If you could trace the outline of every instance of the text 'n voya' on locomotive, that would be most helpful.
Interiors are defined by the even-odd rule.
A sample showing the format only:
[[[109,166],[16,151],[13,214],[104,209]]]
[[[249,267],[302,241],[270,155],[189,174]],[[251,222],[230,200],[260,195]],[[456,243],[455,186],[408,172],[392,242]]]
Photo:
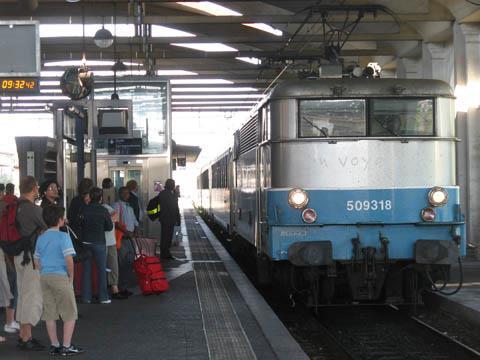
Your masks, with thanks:
[[[257,259],[258,279],[263,282],[279,279],[292,293],[306,290],[315,304],[346,298],[355,301],[372,300],[394,302],[416,301],[420,290],[435,288],[435,281],[447,281],[450,269],[466,253],[465,224],[460,205],[459,188],[456,184],[455,154],[456,150],[454,96],[449,84],[433,80],[386,79],[323,79],[308,81],[287,81],[277,86],[252,112],[250,118],[234,135],[231,147],[204,169],[198,178],[198,207],[228,231],[233,242],[241,238],[250,244]]]

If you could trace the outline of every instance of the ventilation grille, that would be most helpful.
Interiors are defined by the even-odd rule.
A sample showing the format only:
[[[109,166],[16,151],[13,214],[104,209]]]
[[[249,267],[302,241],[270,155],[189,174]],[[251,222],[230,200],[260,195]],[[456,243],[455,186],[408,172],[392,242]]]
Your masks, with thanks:
[[[243,126],[240,130],[240,154],[244,154],[250,150],[255,148],[258,142],[258,134],[257,117],[254,117]]]

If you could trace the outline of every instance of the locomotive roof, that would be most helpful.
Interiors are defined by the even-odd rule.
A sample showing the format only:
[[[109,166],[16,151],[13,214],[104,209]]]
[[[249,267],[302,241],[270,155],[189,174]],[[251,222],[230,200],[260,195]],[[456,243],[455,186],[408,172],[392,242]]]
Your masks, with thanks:
[[[451,97],[455,97],[449,84],[439,80],[419,79],[371,79],[327,78],[329,79],[285,81],[274,88],[270,94],[269,99],[321,97],[337,97],[341,98],[350,97],[391,97],[406,96]],[[339,89],[342,93],[335,96],[333,90],[335,88]]]

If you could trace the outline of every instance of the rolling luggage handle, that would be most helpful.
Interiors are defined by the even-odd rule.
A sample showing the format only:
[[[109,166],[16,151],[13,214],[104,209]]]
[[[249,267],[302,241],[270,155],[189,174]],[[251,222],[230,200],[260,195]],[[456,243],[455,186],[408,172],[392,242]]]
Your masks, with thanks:
[[[144,256],[156,256],[155,251],[156,244],[150,249],[148,248],[148,244],[142,244],[142,240],[146,241],[151,240],[151,239],[139,237],[138,236],[131,239],[134,243],[135,253],[135,258],[137,258],[143,255]]]

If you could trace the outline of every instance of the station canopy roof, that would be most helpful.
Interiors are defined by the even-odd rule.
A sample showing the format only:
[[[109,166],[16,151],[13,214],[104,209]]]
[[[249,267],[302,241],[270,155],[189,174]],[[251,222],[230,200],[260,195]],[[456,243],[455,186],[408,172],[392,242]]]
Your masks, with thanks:
[[[0,0],[0,20],[39,20],[40,24],[42,71],[41,93],[35,97],[12,99],[2,96],[0,105],[3,110],[27,111],[44,110],[46,102],[61,98],[59,78],[68,66],[80,66],[84,54],[89,68],[94,72],[97,86],[112,87],[112,65],[119,59],[125,66],[118,67],[118,77],[143,85],[149,75],[171,79],[173,111],[249,110],[261,97],[275,78],[280,81],[314,73],[323,64],[343,61],[345,69],[354,66],[364,67],[374,61],[382,67],[384,74],[394,76],[397,58],[417,58],[421,56],[423,44],[432,42],[442,44],[453,39],[453,23],[479,22],[480,18],[480,6],[466,0],[387,0],[305,1],[301,0],[239,1],[210,1],[66,0]],[[99,48],[94,41],[95,33],[103,26],[116,36],[116,44],[106,48]]]

